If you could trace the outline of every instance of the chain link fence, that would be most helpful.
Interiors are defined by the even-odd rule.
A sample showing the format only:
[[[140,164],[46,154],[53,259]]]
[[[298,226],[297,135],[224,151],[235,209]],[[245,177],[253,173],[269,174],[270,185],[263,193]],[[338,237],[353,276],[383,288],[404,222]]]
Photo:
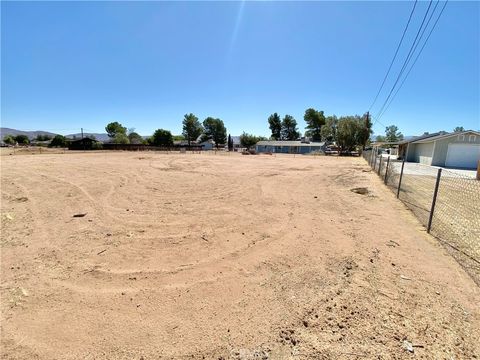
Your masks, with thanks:
[[[480,285],[480,181],[467,172],[460,172],[414,163],[403,162],[390,157],[378,155],[373,151],[364,151],[362,155],[372,168],[396,195],[415,215],[426,228],[429,233],[436,237],[471,276],[478,285]]]

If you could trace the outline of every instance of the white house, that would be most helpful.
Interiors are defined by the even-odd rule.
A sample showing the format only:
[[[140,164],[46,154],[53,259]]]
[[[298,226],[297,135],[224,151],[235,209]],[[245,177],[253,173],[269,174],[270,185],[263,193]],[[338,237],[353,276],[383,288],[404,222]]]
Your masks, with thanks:
[[[405,155],[406,161],[419,163],[436,166],[457,168],[476,169],[480,158],[480,132],[471,130],[461,132],[441,134],[424,138],[410,140],[407,144]]]

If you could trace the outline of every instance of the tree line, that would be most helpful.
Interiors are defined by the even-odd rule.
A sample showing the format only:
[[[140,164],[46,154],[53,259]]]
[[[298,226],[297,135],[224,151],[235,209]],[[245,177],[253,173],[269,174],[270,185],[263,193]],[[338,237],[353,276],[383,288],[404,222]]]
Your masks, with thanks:
[[[189,146],[200,137],[200,141],[213,140],[217,148],[221,145],[225,144],[227,140],[227,130],[222,120],[218,118],[208,117],[201,123],[198,118],[193,113],[185,114],[182,123],[182,136],[176,137],[172,135],[171,131],[163,129],[157,129],[150,137],[144,138],[134,131],[135,129],[128,129],[118,122],[110,122],[105,128],[107,134],[112,140],[112,142],[122,144],[145,144],[163,147],[168,147],[173,146],[174,140],[186,140]]]
[[[304,118],[306,125],[305,137],[309,137],[312,141],[317,142],[323,141],[328,142],[334,142],[343,150],[352,150],[359,146],[365,147],[372,133],[372,124],[368,114],[361,116],[356,115],[352,116],[344,116],[338,117],[334,115],[330,116],[326,116],[324,111],[320,111],[313,108],[309,108],[305,111]],[[293,116],[286,114],[282,120],[278,113],[274,113],[268,117],[268,122],[271,133],[271,139],[276,140],[297,140],[302,136],[298,129],[297,122]]]
[[[172,147],[175,140],[186,140],[189,146],[198,139],[202,142],[212,140],[217,148],[221,145],[227,143],[229,150],[233,150],[233,140],[229,134],[227,139],[227,130],[222,120],[218,118],[208,117],[201,122],[192,112],[184,115],[182,122],[182,135],[174,136],[169,130],[158,129],[150,136],[145,138],[140,135],[132,128],[128,129],[118,122],[111,122],[104,128],[112,142],[122,144],[145,144],[163,147]],[[338,117],[334,115],[326,116],[324,112],[311,108],[307,108],[303,117],[306,124],[305,136],[314,142],[320,142],[335,143],[343,151],[351,151],[359,147],[365,148],[373,132],[371,119],[368,113],[362,116],[356,115],[342,116]],[[268,125],[271,132],[270,140],[285,141],[299,140],[301,136],[296,119],[287,113],[283,118],[276,112],[267,117]],[[385,135],[377,135],[376,142],[397,142],[405,138],[396,125],[386,126]],[[37,135],[36,141],[46,141],[51,140],[49,146],[54,147],[63,147],[67,145],[68,139],[62,135],[57,135],[52,138],[48,135]],[[260,141],[268,138],[243,132],[240,138],[241,147],[250,148]],[[3,139],[4,143],[10,145],[21,144],[29,144],[31,140],[25,135],[6,135]],[[457,132],[464,131],[463,127],[458,126],[452,131]]]

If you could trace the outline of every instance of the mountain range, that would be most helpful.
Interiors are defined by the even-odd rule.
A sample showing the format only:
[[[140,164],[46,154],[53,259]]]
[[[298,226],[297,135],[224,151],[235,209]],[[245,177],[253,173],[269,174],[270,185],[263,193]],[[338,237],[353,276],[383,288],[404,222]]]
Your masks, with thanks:
[[[10,135],[14,136],[21,135],[25,135],[29,137],[29,139],[33,139],[40,135],[42,135],[55,136],[56,134],[50,132],[38,130],[34,131],[25,131],[8,128],[5,128],[1,127],[0,130],[0,137],[2,140],[5,136]]]
[[[30,140],[35,139],[38,135],[47,135],[53,137],[58,134],[50,132],[40,130],[30,131],[26,131],[9,128],[0,127],[0,139],[3,139],[5,136],[10,135],[14,136],[21,135],[26,135]],[[83,135],[86,137],[90,136],[94,136],[97,140],[101,141],[105,141],[109,139],[108,135],[105,133],[84,133]],[[75,133],[77,134],[72,134],[64,135],[68,138],[81,138],[81,133]]]

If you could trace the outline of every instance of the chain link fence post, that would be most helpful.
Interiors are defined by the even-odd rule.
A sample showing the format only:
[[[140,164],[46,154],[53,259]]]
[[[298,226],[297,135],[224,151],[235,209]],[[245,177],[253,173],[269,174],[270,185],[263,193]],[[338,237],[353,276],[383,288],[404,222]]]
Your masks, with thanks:
[[[402,162],[401,170],[399,180],[397,191],[396,197],[399,198],[400,188],[401,190],[401,185],[404,169],[405,161],[405,157]]]
[[[384,183],[387,184],[387,179],[389,167],[390,159],[390,155],[387,159],[387,163],[386,165],[385,172]]]
[[[430,233],[432,221],[434,213],[436,201],[437,198],[439,185],[442,172],[442,168],[439,168],[437,174],[437,175],[434,192],[432,200],[432,202],[429,217],[427,229],[427,233]]]

